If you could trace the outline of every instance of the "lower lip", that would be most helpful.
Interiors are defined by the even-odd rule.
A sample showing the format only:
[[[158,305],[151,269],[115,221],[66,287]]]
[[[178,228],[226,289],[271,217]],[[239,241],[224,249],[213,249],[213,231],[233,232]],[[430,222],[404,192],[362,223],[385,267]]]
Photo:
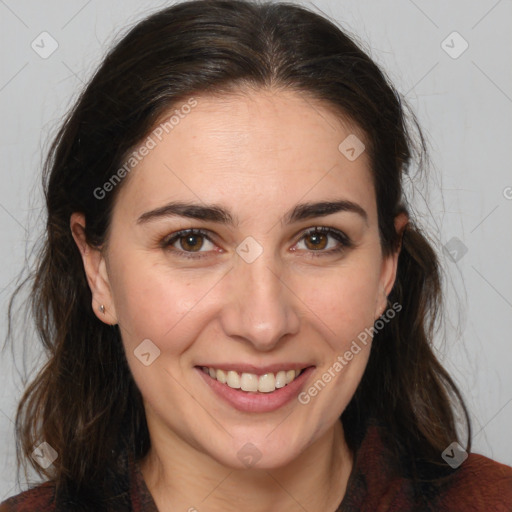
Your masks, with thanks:
[[[296,378],[289,384],[270,393],[252,392],[248,392],[238,389],[234,389],[212,378],[200,368],[195,368],[203,379],[217,395],[223,399],[236,409],[245,412],[271,412],[276,410],[288,403],[298,395],[305,382],[314,370],[314,367],[308,367]]]

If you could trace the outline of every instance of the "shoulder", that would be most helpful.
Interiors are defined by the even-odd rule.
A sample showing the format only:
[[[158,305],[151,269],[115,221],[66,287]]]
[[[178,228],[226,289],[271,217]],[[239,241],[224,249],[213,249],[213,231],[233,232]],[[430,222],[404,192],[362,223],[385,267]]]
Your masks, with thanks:
[[[95,481],[89,481],[78,490],[75,482],[62,481],[60,495],[55,479],[34,486],[25,491],[10,497],[0,504],[0,512],[60,512],[113,510],[117,512],[128,511],[157,510],[141,507],[151,501],[151,496],[146,488],[146,496],[143,492],[145,488],[143,479],[139,481],[136,478],[136,463],[132,454],[124,452],[117,457],[112,465],[107,467],[102,475],[100,484]]]
[[[356,510],[454,512],[512,512],[512,468],[483,456],[471,453],[461,465],[455,468],[441,462],[424,464],[411,457],[398,457],[391,449],[387,430],[373,427],[367,429],[361,444],[355,454],[355,462],[344,499],[338,510],[346,512]]]
[[[512,510],[512,467],[499,463],[484,456],[476,454],[470,454],[464,463],[439,485],[439,504],[442,510],[468,511],[508,512]]]
[[[0,503],[0,512],[51,512],[55,511],[55,485],[49,482],[46,482],[37,486],[27,490]]]

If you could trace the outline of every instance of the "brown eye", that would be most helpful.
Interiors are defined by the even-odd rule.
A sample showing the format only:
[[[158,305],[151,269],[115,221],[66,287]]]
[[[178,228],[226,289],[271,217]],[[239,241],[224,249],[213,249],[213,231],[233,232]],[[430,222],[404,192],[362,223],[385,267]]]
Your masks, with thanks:
[[[186,251],[195,252],[200,250],[204,242],[204,236],[200,234],[187,234],[183,235],[178,239],[179,241],[180,248]]]
[[[305,232],[294,249],[301,249],[314,256],[328,255],[341,252],[353,246],[352,243],[348,236],[336,229],[323,226],[319,226]]]
[[[328,241],[328,236],[323,233],[313,232],[315,233],[308,234],[305,238],[305,243],[308,249],[315,250],[320,250],[324,249],[327,245]]]
[[[165,238],[161,242],[162,248],[172,251],[175,255],[186,257],[201,257],[206,256],[210,253],[215,250],[215,245],[211,240],[207,233],[200,230],[190,229],[177,232]]]

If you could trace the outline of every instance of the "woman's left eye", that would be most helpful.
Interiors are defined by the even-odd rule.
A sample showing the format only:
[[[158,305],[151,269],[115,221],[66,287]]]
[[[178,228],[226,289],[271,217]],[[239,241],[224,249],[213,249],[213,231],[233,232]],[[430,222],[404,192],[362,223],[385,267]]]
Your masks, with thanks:
[[[311,254],[314,256],[318,256],[340,252],[352,245],[350,240],[343,232],[327,227],[316,227],[307,231],[292,250],[296,250],[301,243],[304,246],[306,251],[319,254]]]

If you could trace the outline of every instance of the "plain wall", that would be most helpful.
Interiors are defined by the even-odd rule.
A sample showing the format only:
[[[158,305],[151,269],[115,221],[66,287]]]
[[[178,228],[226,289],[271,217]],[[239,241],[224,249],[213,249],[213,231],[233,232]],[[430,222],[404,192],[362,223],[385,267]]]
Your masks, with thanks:
[[[512,3],[498,0],[472,1],[462,0],[421,2],[409,0],[378,1],[362,0],[319,0],[309,4],[334,19],[363,43],[410,103],[429,139],[434,175],[428,197],[421,187],[409,185],[422,222],[429,230],[446,272],[447,309],[446,339],[437,341],[439,356],[461,388],[472,415],[474,450],[512,466],[512,363],[510,334],[512,330],[512,177],[509,154],[512,143],[512,69],[509,62],[512,45]],[[5,338],[7,302],[30,247],[44,223],[40,184],[41,163],[49,143],[64,115],[112,42],[134,22],[168,2],[132,0],[48,0],[44,2],[6,0],[0,3],[0,36],[1,40],[0,101],[2,116],[0,147],[0,222],[2,238],[0,249],[0,334]],[[27,486],[16,486],[14,430],[15,409],[23,387],[19,371],[24,371],[20,361],[15,368],[10,348],[0,355],[0,501]],[[45,30],[58,42],[57,51],[44,59],[30,46],[34,40],[42,52],[41,37],[45,37],[44,51],[51,49],[49,36],[39,36]],[[36,342],[25,352],[29,362],[36,361],[41,352]],[[16,345],[14,350],[19,357],[23,347]]]

